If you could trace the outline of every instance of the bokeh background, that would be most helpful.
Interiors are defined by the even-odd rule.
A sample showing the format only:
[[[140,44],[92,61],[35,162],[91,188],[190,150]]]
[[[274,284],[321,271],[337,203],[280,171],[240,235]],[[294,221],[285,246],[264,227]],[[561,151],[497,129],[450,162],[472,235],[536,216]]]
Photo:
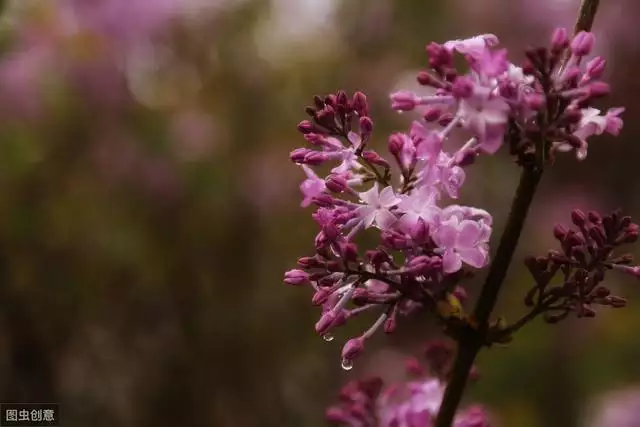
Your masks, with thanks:
[[[312,96],[342,89],[367,92],[376,122],[376,144],[385,144],[388,132],[404,130],[412,117],[391,112],[387,96],[393,89],[415,88],[414,73],[425,63],[424,44],[490,32],[497,34],[519,59],[524,46],[545,44],[552,27],[573,25],[578,0],[3,0],[0,25],[0,401],[60,402],[64,426],[312,427],[324,425],[323,410],[347,379],[375,372],[392,379],[400,375],[401,361],[438,332],[425,318],[406,319],[393,337],[376,337],[351,373],[340,370],[339,348],[349,330],[327,344],[312,332],[318,309],[309,305],[310,292],[282,285],[282,273],[311,250],[316,229],[309,212],[299,208],[302,171],[288,160],[288,152],[304,143],[295,128]],[[622,423],[623,407],[640,408],[640,285],[624,277],[610,285],[631,300],[627,309],[599,312],[597,318],[548,326],[538,321],[526,327],[509,347],[486,350],[477,361],[482,377],[466,398],[490,407],[497,426],[539,427],[640,427],[640,414]],[[621,138],[595,137],[585,163],[565,155],[545,177],[516,258],[544,252],[554,244],[550,230],[555,222],[567,220],[571,208],[610,210],[619,207],[640,218],[638,125],[640,5],[636,0],[603,0],[596,22],[597,53],[607,56],[613,93],[607,103],[627,106],[625,127]],[[515,187],[518,170],[506,155],[484,158],[470,170],[461,201],[489,209],[497,220],[496,241]],[[523,312],[522,297],[530,282],[519,263],[512,268],[498,310],[509,319]],[[472,296],[483,275],[468,286]]]

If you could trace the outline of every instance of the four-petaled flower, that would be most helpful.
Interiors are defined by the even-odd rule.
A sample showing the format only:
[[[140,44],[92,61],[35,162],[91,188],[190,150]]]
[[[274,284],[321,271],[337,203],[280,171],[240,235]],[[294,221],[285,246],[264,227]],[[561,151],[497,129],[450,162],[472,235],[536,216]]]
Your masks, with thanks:
[[[400,198],[396,196],[390,185],[379,192],[377,181],[370,190],[362,193],[358,193],[360,199],[365,205],[358,207],[357,212],[362,221],[366,229],[374,225],[382,230],[386,229],[396,221],[396,216],[390,210],[401,202]]]
[[[443,220],[437,228],[432,234],[432,238],[442,251],[443,269],[444,273],[452,273],[458,271],[462,266],[462,262],[477,268],[484,267],[488,261],[488,236],[486,230],[480,222],[466,219],[460,220],[459,216],[453,215],[450,218]]]

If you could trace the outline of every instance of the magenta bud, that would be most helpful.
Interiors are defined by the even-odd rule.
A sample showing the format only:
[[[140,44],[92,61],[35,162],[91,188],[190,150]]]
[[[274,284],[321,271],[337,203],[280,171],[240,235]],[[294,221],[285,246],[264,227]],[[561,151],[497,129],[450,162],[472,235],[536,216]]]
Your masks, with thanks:
[[[437,84],[437,79],[436,79],[429,73],[425,71],[420,71],[417,76],[417,80],[420,85],[427,86],[435,86],[433,85],[440,86],[438,85]]]
[[[340,175],[332,174],[327,177],[325,181],[326,187],[331,191],[337,193],[341,193],[345,191],[348,187],[347,181],[344,177]]]
[[[304,148],[298,148],[290,152],[290,158],[293,162],[298,163],[304,163],[306,155],[310,153],[312,151],[311,150]]]
[[[327,154],[322,152],[318,151],[309,150],[305,156],[304,155],[303,163],[305,163],[311,165],[320,165],[327,161],[329,159],[328,158]]]
[[[347,261],[357,261],[358,257],[358,252],[356,244],[350,242],[346,243],[342,242],[339,245],[340,252],[342,257]]]
[[[343,347],[342,352],[342,358],[348,360],[353,360],[361,354],[364,349],[364,340],[361,336],[357,338],[354,338],[347,341]]]
[[[387,168],[391,167],[390,166],[388,162],[378,154],[374,151],[366,151],[362,153],[362,157],[369,162],[373,164]]]
[[[565,49],[569,46],[569,38],[567,30],[564,28],[556,28],[552,34],[551,43],[551,49],[552,53],[557,54],[561,53]]]
[[[397,325],[396,316],[391,315],[393,316],[388,317],[384,323],[383,328],[384,332],[388,334],[393,333],[396,329]]]
[[[390,135],[388,142],[388,149],[390,153],[394,156],[398,156],[401,152],[404,145],[404,139],[401,133],[395,133]]]
[[[391,94],[390,96],[391,104],[391,108],[395,110],[405,112],[414,110],[418,104],[419,99],[416,95],[411,92],[402,90]]]
[[[312,198],[312,202],[317,206],[322,207],[333,207],[335,204],[335,200],[330,195],[325,193],[322,193]]]
[[[454,156],[454,164],[461,167],[466,167],[472,165],[475,161],[478,156],[478,150],[475,148],[469,148],[458,151]]]
[[[564,240],[564,239],[568,232],[566,228],[560,224],[556,224],[554,227],[553,232],[555,238],[561,241]]]
[[[331,290],[325,289],[319,289],[319,290],[315,292],[313,296],[311,301],[313,306],[318,306],[324,304],[329,298],[332,294]]]
[[[451,91],[453,95],[457,98],[467,98],[472,95],[474,86],[472,81],[466,77],[457,77],[453,83]]]
[[[586,66],[586,70],[588,75],[592,78],[596,79],[601,77],[604,71],[606,65],[606,61],[600,57],[595,57],[588,62]]]
[[[610,93],[610,85],[604,82],[597,81],[592,83],[588,87],[588,96],[592,98],[596,98],[605,96]]]
[[[436,107],[428,106],[423,111],[423,119],[428,122],[433,122],[437,121],[440,117],[442,113],[441,109],[440,109]]]
[[[368,104],[366,95],[362,92],[358,91],[354,93],[352,100],[352,105],[360,117],[368,116]]]
[[[315,325],[315,331],[319,334],[324,335],[333,325],[336,320],[337,315],[331,310],[324,313],[319,320]]]
[[[362,116],[364,117],[360,117],[359,122],[360,128],[362,135],[367,136],[371,134],[373,130],[373,122],[371,118],[367,116]]]
[[[591,32],[581,31],[574,37],[571,43],[571,49],[573,54],[577,56],[583,56],[588,55],[591,51],[593,47],[595,41],[595,37]]]
[[[294,269],[286,272],[284,278],[284,283],[292,285],[301,285],[309,283],[309,274],[301,270]]]
[[[625,298],[617,296],[611,296],[607,298],[609,304],[614,308],[622,308],[626,306],[627,305],[627,301]]]
[[[579,209],[574,209],[571,213],[572,222],[576,225],[576,226],[581,227],[586,223],[587,217],[584,212],[583,212]]]
[[[525,105],[530,109],[536,111],[541,109],[545,105],[546,101],[545,97],[542,94],[533,93],[525,95],[524,100]]]
[[[327,409],[325,416],[327,420],[332,423],[348,423],[352,421],[352,416],[345,411],[337,407],[332,407]]]
[[[594,211],[589,211],[588,213],[588,217],[589,221],[595,224],[602,224],[602,217],[598,212]]]
[[[302,268],[309,269],[307,268],[321,267],[325,264],[320,261],[314,257],[300,257],[297,261],[298,265]]]
[[[310,121],[308,120],[304,120],[299,123],[297,127],[300,132],[304,134],[311,133],[317,131],[317,127]]]

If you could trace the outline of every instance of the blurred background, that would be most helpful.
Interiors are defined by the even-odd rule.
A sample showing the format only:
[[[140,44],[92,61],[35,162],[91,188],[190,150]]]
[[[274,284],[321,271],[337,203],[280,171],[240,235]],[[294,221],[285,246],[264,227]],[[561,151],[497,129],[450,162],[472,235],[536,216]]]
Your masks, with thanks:
[[[415,73],[426,63],[424,44],[491,32],[497,34],[518,60],[527,44],[545,45],[554,26],[572,27],[580,0],[3,0],[0,25],[0,401],[61,403],[63,426],[117,426],[322,427],[324,409],[347,379],[374,372],[392,379],[400,375],[403,360],[438,331],[422,318],[406,319],[393,337],[376,337],[351,373],[340,370],[339,352],[348,330],[328,344],[312,333],[318,310],[310,305],[310,291],[283,286],[282,273],[295,265],[296,257],[310,253],[316,229],[308,210],[299,209],[302,171],[288,160],[288,153],[305,142],[295,129],[313,95],[339,90],[365,90],[372,105],[377,144],[385,145],[388,132],[405,130],[412,117],[392,113],[387,96],[392,90],[416,88]],[[623,422],[624,408],[640,408],[640,291],[636,282],[613,275],[609,284],[631,300],[628,309],[599,312],[597,318],[548,326],[538,321],[526,327],[509,347],[484,351],[477,362],[482,378],[466,398],[490,407],[497,426],[539,427],[640,427],[640,414]],[[611,210],[618,207],[640,218],[638,122],[640,81],[637,77],[640,4],[634,0],[604,0],[596,21],[597,53],[607,57],[613,94],[606,104],[627,106],[625,129],[620,138],[594,137],[585,163],[563,155],[543,181],[517,255],[541,254],[554,245],[551,229],[555,222],[568,222],[571,208]],[[497,218],[496,241],[519,173],[505,154],[481,159],[470,171],[460,202],[486,208]],[[513,320],[523,313],[522,299],[531,282],[519,264],[513,265],[498,310]],[[473,296],[483,275],[467,287]]]

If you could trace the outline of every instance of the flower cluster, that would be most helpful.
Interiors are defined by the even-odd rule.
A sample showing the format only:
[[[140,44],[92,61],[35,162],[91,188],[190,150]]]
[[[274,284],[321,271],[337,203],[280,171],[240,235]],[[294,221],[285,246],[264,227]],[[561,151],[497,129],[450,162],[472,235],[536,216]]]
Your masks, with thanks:
[[[416,358],[407,359],[407,370],[410,380],[402,383],[385,386],[382,380],[377,377],[352,381],[345,385],[340,392],[338,404],[328,408],[326,415],[328,420],[337,425],[345,427],[432,427],[441,403],[446,383],[440,378],[433,375],[429,353],[433,349],[427,345],[426,355],[431,369],[425,370]],[[484,410],[477,405],[458,412],[454,423],[454,427],[485,427],[489,425],[489,420]]]
[[[593,317],[596,313],[592,306],[601,305],[617,308],[626,306],[626,299],[612,295],[610,290],[603,284],[606,271],[617,270],[640,278],[640,266],[630,266],[632,258],[629,254],[615,255],[614,250],[623,245],[637,241],[640,228],[627,216],[621,216],[618,211],[604,217],[596,212],[585,213],[579,210],[573,210],[571,217],[576,229],[567,229],[559,224],[555,227],[554,234],[561,244],[561,251],[550,251],[547,256],[528,258],[525,262],[535,281],[535,285],[528,293],[524,302],[536,312],[543,313],[546,321],[552,323],[562,320],[573,312],[579,317]],[[559,272],[562,278],[560,285],[552,286],[551,282]]]
[[[343,91],[314,99],[314,105],[305,108],[310,119],[301,122],[297,127],[311,147],[291,151],[290,159],[301,167],[308,178],[299,186],[304,196],[301,206],[315,205],[318,209],[311,215],[321,228],[315,239],[315,254],[298,259],[299,268],[285,273],[285,282],[292,285],[308,285],[314,289],[312,304],[322,307],[322,314],[315,327],[317,333],[331,341],[331,330],[364,312],[373,313],[375,319],[369,329],[346,343],[342,349],[343,368],[350,369],[353,360],[362,352],[365,340],[380,328],[388,333],[395,330],[398,316],[422,309],[432,310],[444,321],[455,321],[460,299],[465,294],[460,282],[475,268],[482,268],[489,263],[489,240],[492,230],[492,216],[483,209],[451,203],[456,198],[466,176],[465,168],[473,163],[480,153],[494,153],[508,140],[512,153],[522,166],[541,168],[554,152],[576,149],[579,158],[586,156],[587,136],[604,132],[617,133],[621,127],[620,109],[614,109],[602,115],[590,106],[591,101],[607,93],[608,86],[599,80],[605,63],[600,57],[589,61],[584,70],[579,66],[594,44],[591,33],[580,33],[570,41],[565,30],[557,30],[553,35],[551,48],[527,51],[528,62],[521,68],[509,62],[505,50],[496,49],[498,41],[492,34],[427,46],[430,68],[419,73],[418,82],[435,90],[431,96],[420,96],[404,91],[391,95],[392,108],[401,111],[420,110],[422,117],[412,123],[408,132],[392,134],[388,140],[389,159],[370,148],[373,127],[366,96],[359,92],[350,97]],[[378,230],[379,245],[361,253],[355,240],[366,230]],[[470,136],[458,149],[451,149],[451,133],[460,128]],[[452,64],[456,53],[462,54],[468,65],[467,73],[459,73]],[[313,168],[329,165],[329,174],[321,178]],[[399,170],[399,179],[391,180],[392,164]]]

